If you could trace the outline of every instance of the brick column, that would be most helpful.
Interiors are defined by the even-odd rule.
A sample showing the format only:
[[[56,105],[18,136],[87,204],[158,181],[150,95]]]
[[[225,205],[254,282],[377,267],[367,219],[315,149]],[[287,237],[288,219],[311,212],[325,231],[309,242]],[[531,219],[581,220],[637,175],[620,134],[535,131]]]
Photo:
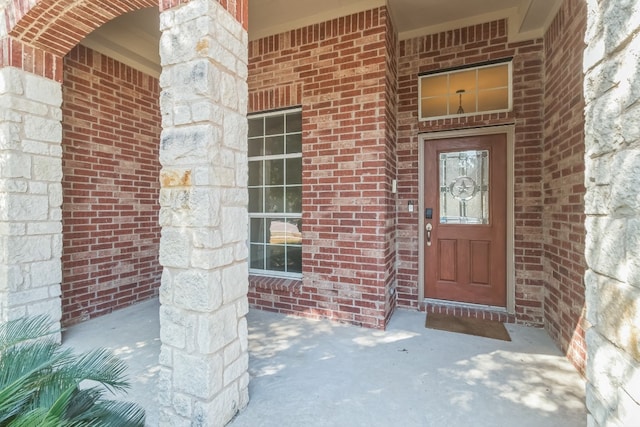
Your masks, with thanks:
[[[162,123],[163,127],[160,150],[161,172],[160,219],[162,230],[160,261],[163,266],[160,319],[162,347],[160,358],[159,400],[161,425],[195,425],[222,426],[248,403],[247,300],[248,281],[247,250],[248,213],[246,140],[247,134],[246,108],[247,98],[247,34],[242,25],[217,2],[212,0],[193,0],[161,13],[161,37],[160,48],[163,70],[160,78]]]
[[[585,80],[585,179],[587,190],[585,201],[587,238],[585,243],[588,268],[585,278],[587,307],[587,319],[591,326],[587,331],[587,402],[589,426],[636,426],[640,417],[640,126],[640,70],[638,66],[640,55],[640,8],[636,2],[617,0],[589,0],[588,4],[587,47],[584,60]]]
[[[62,92],[60,83],[11,66],[0,68],[0,322],[28,315],[47,314],[58,324],[61,317],[60,289],[61,277],[62,227],[61,220],[62,186],[61,142],[62,138],[61,115]]]

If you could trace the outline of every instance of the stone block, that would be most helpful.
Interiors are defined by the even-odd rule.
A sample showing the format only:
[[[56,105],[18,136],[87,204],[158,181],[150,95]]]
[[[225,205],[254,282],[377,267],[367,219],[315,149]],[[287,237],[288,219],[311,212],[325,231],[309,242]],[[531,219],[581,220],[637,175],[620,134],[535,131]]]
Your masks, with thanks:
[[[60,143],[62,139],[62,125],[60,121],[35,116],[27,115],[24,119],[24,129],[25,137],[29,139],[54,143]]]
[[[246,298],[248,291],[248,264],[246,263],[239,263],[231,266],[224,269],[222,275],[223,297],[223,303],[226,304],[232,303],[239,299]]]
[[[248,351],[248,326],[247,322],[246,317],[241,317],[238,322],[238,337],[241,346],[241,350],[244,352]]]
[[[242,352],[241,346],[239,341],[236,339],[225,347],[223,351],[223,357],[224,365],[227,366],[234,362],[241,356]],[[226,381],[225,384],[226,386]]]
[[[587,365],[587,378],[591,387],[597,391],[597,396],[590,396],[609,412],[614,412],[619,404],[619,390],[624,387],[626,379],[633,375],[635,363],[631,361],[626,354],[610,342],[598,331],[594,328],[590,328],[586,333],[588,356],[589,363]],[[600,423],[602,418],[588,405],[590,411]]]
[[[248,314],[249,310],[249,308],[248,299],[242,299],[242,298],[235,302],[236,308],[236,314],[239,319],[244,317]]]
[[[32,195],[48,195],[48,184],[47,182],[31,180],[29,181],[28,182],[28,192]]]
[[[198,270],[193,269],[183,272],[174,275],[172,287],[173,291],[173,302],[176,306],[190,311],[207,313],[218,308],[222,303],[222,290],[219,284],[219,273],[214,271]]]
[[[27,234],[32,235],[43,235],[62,234],[62,223],[59,221],[48,221],[46,222],[41,222],[27,223]]]
[[[175,391],[187,394],[203,400],[211,400],[222,388],[222,374],[224,369],[221,355],[192,355],[181,352],[174,352],[173,379],[173,385]]]
[[[26,223],[6,222],[0,222],[0,235],[11,236],[20,236],[26,234]],[[3,197],[0,193],[0,205],[2,205]]]
[[[194,268],[203,269],[212,269],[231,264],[234,260],[233,252],[233,248],[229,247],[225,247],[218,249],[212,249],[202,250],[194,249],[192,252],[191,263]]]
[[[160,264],[165,267],[186,268],[190,265],[190,249],[191,245],[190,238],[188,234],[188,230],[182,229],[164,227],[162,230],[159,254]]]
[[[597,283],[596,300],[591,300],[595,314],[596,326],[597,330],[617,347],[628,354],[632,358],[640,363],[640,288],[635,288],[608,278],[599,278]]]
[[[25,73],[24,82],[25,95],[28,99],[36,101],[40,103],[56,107],[60,107],[62,103],[62,85],[55,81],[29,73]]]
[[[163,427],[194,427],[190,419],[186,419],[178,416],[171,410],[166,408],[161,408],[159,415],[159,425]]]
[[[49,204],[50,208],[59,208],[62,206],[63,198],[63,191],[61,183],[53,183],[48,185],[48,190]]]
[[[220,215],[222,219],[222,239],[224,244],[234,243],[240,241],[246,241],[248,237],[248,213],[246,208],[242,207],[225,207],[223,206],[220,211]]]
[[[640,195],[634,190],[640,183],[640,150],[625,150],[615,153],[610,170],[614,170],[618,172],[612,177],[610,199],[608,205],[608,211],[617,216],[633,214],[640,215]]]
[[[190,127],[179,128],[163,129],[161,138],[160,161],[163,166],[197,165],[207,162],[209,145],[212,140],[211,135],[214,135],[214,129],[208,125],[195,125]]]
[[[249,250],[247,242],[239,242],[234,245],[234,257],[235,261],[244,262],[246,262],[248,258],[249,252]]]
[[[62,178],[62,163],[61,158],[37,156],[33,156],[33,179],[35,180],[52,182],[57,183],[61,182]]]
[[[198,351],[203,354],[213,354],[218,352],[237,338],[237,324],[238,320],[232,306],[225,306],[216,312],[206,315],[200,316],[199,323],[197,341]]]
[[[164,345],[162,345],[160,350],[159,359],[159,364],[165,366],[172,366],[173,362],[173,351],[171,347]]]
[[[626,255],[624,244],[627,227],[626,220],[617,218],[607,217],[587,217],[585,224],[587,234],[585,244],[585,256],[587,263],[591,269],[600,274],[615,278],[620,281],[625,281],[626,271],[622,266],[619,260],[624,260]]]
[[[640,402],[635,400],[622,388],[619,392],[619,404],[616,413],[616,417],[623,426],[632,426],[640,421]]]
[[[210,402],[197,402],[194,409],[194,414],[193,427],[223,427],[237,414],[240,409],[240,396],[238,392],[238,388],[234,386],[227,387]]]
[[[0,179],[0,193],[24,193],[28,192],[29,186],[27,182],[23,180],[5,179]],[[4,195],[0,195],[0,197],[4,197],[5,201],[8,195]]]
[[[25,283],[25,278],[23,273],[20,267],[16,265],[10,265],[0,264],[0,292],[15,292],[24,289]]]
[[[17,264],[51,260],[52,258],[52,239],[48,236],[0,236],[0,247],[9,248],[7,250],[0,252],[0,262],[5,262],[9,264]]]
[[[55,297],[26,304],[27,310],[27,315],[32,316],[41,315],[43,314],[48,316],[53,322],[58,323],[62,316],[61,303],[60,298]],[[53,328],[55,329],[60,329],[59,324]],[[58,338],[60,335],[58,332]]]
[[[172,282],[173,284],[173,276],[170,268],[163,268],[162,270],[160,286],[159,293],[159,300],[160,304],[165,305],[172,305],[173,291]]]
[[[18,152],[0,152],[0,178],[22,178],[31,179],[31,156]]]
[[[0,69],[0,94],[7,94],[22,95],[24,91],[23,75],[27,74],[20,70],[13,67],[4,67]]]
[[[238,381],[242,376],[248,369],[248,365],[249,357],[248,353],[243,353],[239,358],[230,364],[225,367],[224,376],[223,378],[224,386],[228,386],[233,383]]]
[[[194,315],[190,315],[179,309],[169,306],[161,305],[160,310],[160,337],[163,344],[179,349],[187,349],[187,336],[193,336],[196,324],[196,319]]]
[[[158,401],[160,407],[171,407],[172,403],[172,371],[170,368],[162,367],[158,370],[157,391]]]
[[[21,150],[21,142],[22,138],[21,133],[21,127],[19,123],[16,123],[4,121],[5,122],[0,122],[0,150]]]
[[[627,230],[625,242],[625,246],[627,250],[626,257],[624,262],[627,272],[627,283],[640,291],[640,216],[627,220]]]
[[[214,249],[219,248],[222,244],[221,232],[217,229],[209,228],[199,228],[192,231],[192,235],[193,243],[193,247],[201,249]]]
[[[587,159],[603,155],[624,148],[624,143],[622,136],[623,123],[620,119],[622,112],[621,106],[617,97],[612,92],[607,92],[596,102],[587,104],[585,108],[585,158]]]
[[[229,147],[236,151],[243,153],[247,151],[247,146],[248,124],[244,115],[240,113],[232,113],[230,112],[224,115],[224,126],[225,138],[224,142],[225,146]],[[234,84],[229,90],[237,91],[241,89]]]
[[[176,414],[177,414],[183,417],[191,417],[192,412],[192,408],[191,397],[187,395],[179,393],[174,393],[173,398],[172,406]]]
[[[32,287],[38,287],[57,284],[60,284],[62,280],[62,268],[61,261],[58,259],[48,261],[31,263],[30,268],[30,281]]]
[[[48,197],[44,195],[17,194],[3,195],[6,210],[0,211],[0,221],[44,221],[48,219],[49,215]]]
[[[191,111],[190,107],[186,105],[178,105],[174,107],[173,116],[173,121],[174,125],[181,125],[188,124],[192,122]]]

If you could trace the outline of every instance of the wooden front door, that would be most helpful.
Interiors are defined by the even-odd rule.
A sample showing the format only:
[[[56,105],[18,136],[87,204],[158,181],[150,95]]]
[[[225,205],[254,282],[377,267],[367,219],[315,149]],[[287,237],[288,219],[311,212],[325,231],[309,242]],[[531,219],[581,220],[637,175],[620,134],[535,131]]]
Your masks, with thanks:
[[[425,202],[424,223],[424,296],[429,298],[504,307],[506,303],[506,201],[507,178],[506,134],[496,134],[446,139],[424,140],[425,152],[424,198]]]

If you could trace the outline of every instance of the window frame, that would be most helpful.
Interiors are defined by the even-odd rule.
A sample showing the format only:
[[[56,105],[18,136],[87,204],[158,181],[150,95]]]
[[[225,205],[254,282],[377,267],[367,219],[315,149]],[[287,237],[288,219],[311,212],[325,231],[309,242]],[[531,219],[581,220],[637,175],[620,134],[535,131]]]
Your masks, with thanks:
[[[299,213],[281,212],[268,213],[264,206],[266,202],[263,196],[262,201],[263,205],[262,212],[251,212],[248,208],[248,254],[249,274],[257,276],[293,279],[302,279],[302,272],[291,272],[266,269],[266,264],[269,245],[283,246],[287,255],[287,247],[299,247],[301,255],[300,267],[302,271],[302,257],[303,248],[302,241],[298,244],[286,243],[269,243],[268,235],[269,231],[265,226],[262,242],[252,242],[252,219],[264,219],[266,225],[269,219],[289,219],[302,221],[302,201]],[[251,162],[261,162],[265,163],[271,160],[282,160],[286,164],[288,159],[301,158],[300,183],[292,186],[299,186],[302,193],[302,147],[299,152],[291,153],[274,154],[254,156],[247,156],[248,168]],[[299,113],[302,122],[302,107],[296,107],[264,112],[259,112],[248,114],[247,119],[264,118],[289,115],[293,113]],[[265,261],[264,269],[252,268],[251,257],[253,244],[263,245],[263,254]],[[266,135],[264,128],[261,136],[247,137],[248,147],[252,139],[256,139],[277,136],[282,136],[286,139],[287,135],[299,134],[302,141],[302,125],[299,131],[293,132],[287,132],[285,120],[285,127],[282,133]],[[247,185],[247,189],[261,188],[264,196],[264,189],[271,187],[264,182],[265,174],[263,167],[263,182],[258,186]],[[285,171],[285,180],[282,188],[292,187],[288,185]],[[249,207],[252,201],[249,200]]]
[[[418,79],[418,119],[420,122],[452,118],[468,117],[477,115],[509,112],[513,110],[513,65],[512,58],[505,59],[467,66],[452,68],[419,74]],[[422,107],[423,99],[434,98],[427,96],[423,96],[422,83],[423,79],[439,76],[447,76],[447,92],[446,96],[456,96],[457,92],[449,87],[451,76],[460,73],[475,71],[476,75],[476,83],[473,93],[475,96],[475,106],[478,107],[478,92],[480,92],[478,81],[478,74],[479,70],[495,67],[506,66],[507,66],[507,85],[490,88],[493,90],[506,88],[508,95],[508,108],[491,110],[475,111],[461,114],[451,113],[445,115],[433,116],[423,116]],[[470,90],[464,93],[472,93]]]

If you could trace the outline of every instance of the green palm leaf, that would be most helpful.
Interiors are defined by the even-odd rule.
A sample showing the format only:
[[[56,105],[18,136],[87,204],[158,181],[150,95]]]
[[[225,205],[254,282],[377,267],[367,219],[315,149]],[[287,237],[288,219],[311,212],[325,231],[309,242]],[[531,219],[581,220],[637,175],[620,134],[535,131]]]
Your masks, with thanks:
[[[22,427],[43,426],[61,427],[110,426],[144,426],[144,410],[134,404],[108,401],[103,399],[104,392],[124,391],[130,387],[125,375],[126,364],[104,349],[99,349],[76,356],[69,350],[64,350],[51,338],[52,324],[44,317],[38,317],[11,321],[0,325],[0,426]],[[81,388],[80,384],[87,380],[97,383],[98,387]]]

